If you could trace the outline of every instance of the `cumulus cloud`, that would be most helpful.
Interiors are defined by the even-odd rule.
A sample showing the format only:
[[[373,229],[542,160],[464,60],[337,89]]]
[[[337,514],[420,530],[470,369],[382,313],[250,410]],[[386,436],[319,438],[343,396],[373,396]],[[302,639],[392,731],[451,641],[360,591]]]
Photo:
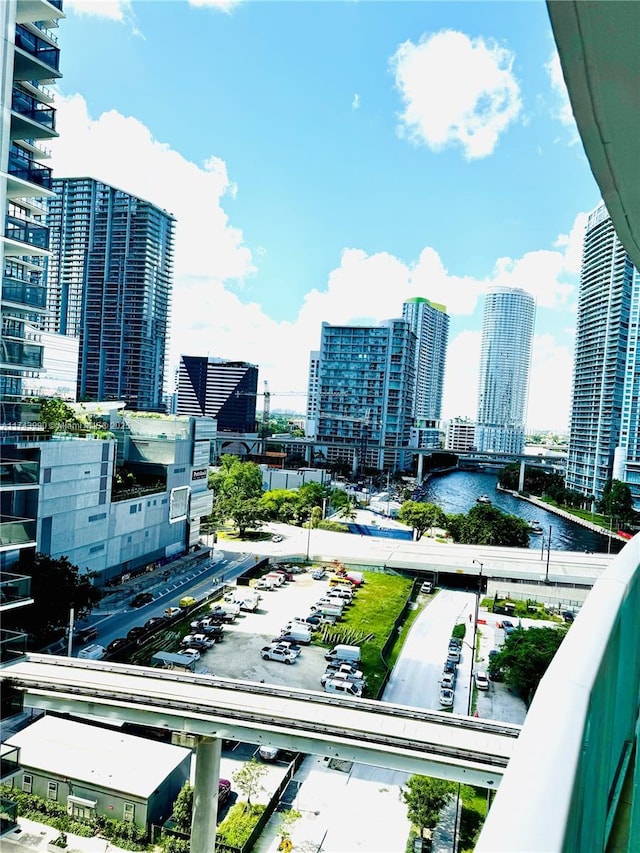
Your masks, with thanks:
[[[355,93],[351,105],[353,110],[357,110],[360,106],[360,97],[358,93]]]
[[[573,352],[565,346],[560,346],[550,334],[536,334],[533,341],[532,352],[532,366],[530,379],[527,424],[530,431],[550,429],[560,432],[567,432],[569,423],[569,410],[572,388],[573,360]]]
[[[417,45],[409,41],[402,44],[390,60],[396,86],[402,97],[404,109],[400,116],[399,134],[407,136],[414,144],[424,144],[436,152],[452,144],[461,146],[467,160],[485,157],[492,153],[501,135],[512,121],[516,120],[521,110],[520,89],[513,72],[514,54],[509,50],[481,37],[473,39],[461,32],[446,30],[422,37]]]
[[[220,11],[229,12],[241,2],[241,0],[188,0],[189,5],[196,7],[210,7],[219,9]]]
[[[93,119],[82,96],[56,99],[59,138],[51,143],[54,174],[58,177],[88,175],[150,201],[176,216],[174,281],[169,365],[176,366],[180,354],[207,355],[248,361],[259,365],[261,380],[268,379],[273,395],[272,406],[304,410],[309,352],[319,347],[322,322],[364,324],[400,316],[404,299],[417,295],[445,305],[452,319],[443,408],[445,417],[466,414],[475,418],[480,332],[463,330],[487,289],[497,283],[521,287],[535,294],[539,307],[565,307],[573,292],[568,275],[575,269],[575,252],[585,214],[578,216],[569,234],[558,237],[556,249],[528,253],[521,258],[501,258],[487,279],[452,275],[434,247],[425,246],[415,261],[407,262],[388,252],[369,254],[357,247],[345,247],[334,269],[327,273],[326,284],[306,293],[293,322],[278,321],[267,315],[260,304],[244,300],[238,284],[255,275],[266,249],[246,247],[241,229],[232,223],[222,204],[243,190],[229,178],[226,163],[213,153],[203,164],[192,163],[167,144],[157,140],[141,122],[112,110]],[[541,358],[534,347],[532,391],[554,375],[554,388],[567,388],[569,356],[564,352],[553,353],[553,340],[544,338]],[[301,391],[300,397],[291,396],[290,391]]]
[[[579,135],[563,75],[558,53],[555,49],[545,67],[552,90],[554,102],[551,111],[552,116],[558,120],[569,132],[569,145],[579,143]]]
[[[132,12],[130,0],[65,0],[64,7],[65,11],[69,11],[81,15],[100,17],[123,23],[132,17]]]

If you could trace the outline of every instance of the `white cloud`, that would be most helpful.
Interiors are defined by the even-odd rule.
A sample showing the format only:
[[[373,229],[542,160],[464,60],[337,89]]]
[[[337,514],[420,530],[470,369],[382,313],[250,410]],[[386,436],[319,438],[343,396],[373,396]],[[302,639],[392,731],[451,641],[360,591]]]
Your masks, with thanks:
[[[553,117],[569,130],[569,145],[577,144],[580,138],[566,87],[558,53],[554,50],[552,56],[545,65],[545,69],[549,78],[555,102],[551,112]]]
[[[77,14],[105,18],[123,23],[132,17],[132,12],[130,0],[65,0],[64,6],[65,12],[69,10]]]
[[[353,110],[357,110],[359,108],[360,104],[360,97],[358,93],[355,93],[351,105]]]
[[[92,176],[152,202],[176,216],[174,279],[170,366],[175,366],[181,353],[247,360],[260,366],[260,380],[269,380],[273,408],[292,407],[304,411],[309,352],[319,346],[322,320],[332,323],[373,323],[401,315],[402,303],[408,297],[421,296],[445,305],[455,327],[457,317],[469,317],[477,309],[479,299],[493,283],[506,283],[533,291],[540,306],[565,306],[573,290],[564,278],[575,264],[573,247],[578,238],[580,215],[569,234],[557,239],[562,250],[531,252],[518,259],[500,258],[492,275],[486,280],[450,275],[436,249],[425,246],[415,263],[407,263],[386,251],[370,255],[358,248],[344,248],[338,265],[328,273],[325,285],[307,293],[293,322],[281,322],[269,317],[257,302],[245,303],[237,285],[256,273],[256,265],[268,249],[257,247],[253,253],[244,243],[242,231],[231,224],[222,204],[243,190],[229,179],[225,162],[213,155],[202,165],[191,163],[167,144],[157,141],[140,121],[110,111],[93,120],[81,95],[56,100],[59,138],[51,143],[55,176]],[[443,416],[476,415],[480,331],[466,331],[450,337]],[[554,389],[567,388],[567,358],[560,349],[553,355],[553,341],[541,337],[543,358],[534,347],[534,374],[540,361],[542,380],[532,380],[532,390],[552,376]],[[541,393],[542,412],[553,416]],[[289,396],[292,390],[304,392],[300,397]]]
[[[579,212],[576,217],[573,225],[568,235],[563,234],[559,236],[554,245],[559,248],[563,249],[564,257],[564,266],[566,271],[571,274],[578,275],[581,269],[583,245],[586,226],[589,214],[585,212]]]
[[[566,346],[559,345],[550,334],[534,335],[532,350],[532,362],[529,389],[529,398],[527,424],[529,431],[548,429],[566,433],[568,429],[572,386],[573,352]]]
[[[229,12],[235,7],[240,4],[241,0],[188,0],[189,5],[196,7],[210,7],[219,9],[220,11]]]
[[[424,144],[436,152],[451,144],[460,144],[468,161],[492,154],[500,136],[521,111],[520,89],[512,70],[514,55],[511,51],[481,37],[473,39],[460,32],[445,30],[429,36],[423,36],[417,46],[409,41],[402,44],[390,60],[396,84],[405,106],[399,131],[416,144]]]

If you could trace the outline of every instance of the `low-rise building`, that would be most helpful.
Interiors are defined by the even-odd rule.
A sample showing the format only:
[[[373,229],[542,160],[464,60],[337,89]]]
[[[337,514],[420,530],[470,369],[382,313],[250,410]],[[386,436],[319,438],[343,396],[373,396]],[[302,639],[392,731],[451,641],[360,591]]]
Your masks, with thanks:
[[[80,820],[100,816],[133,823],[141,827],[147,827],[168,817],[180,789],[189,778],[192,754],[189,749],[53,716],[47,715],[7,739],[7,745],[19,749],[20,769],[13,784],[25,791],[66,806],[68,814]]]

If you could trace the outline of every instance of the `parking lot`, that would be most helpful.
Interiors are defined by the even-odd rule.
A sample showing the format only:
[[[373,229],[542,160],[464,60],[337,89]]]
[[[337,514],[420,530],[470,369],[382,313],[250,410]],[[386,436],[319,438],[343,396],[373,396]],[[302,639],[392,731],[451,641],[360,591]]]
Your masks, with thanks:
[[[310,606],[329,589],[327,580],[313,580],[309,572],[294,575],[293,580],[274,590],[262,590],[258,608],[253,612],[241,612],[235,623],[226,625],[224,632],[225,639],[203,654],[198,663],[198,668],[219,676],[323,691],[319,681],[325,669],[324,649],[316,646],[302,646],[302,651],[293,665],[288,666],[280,662],[263,660],[260,654],[261,648],[280,635],[282,629],[295,616],[305,617],[309,614]]]

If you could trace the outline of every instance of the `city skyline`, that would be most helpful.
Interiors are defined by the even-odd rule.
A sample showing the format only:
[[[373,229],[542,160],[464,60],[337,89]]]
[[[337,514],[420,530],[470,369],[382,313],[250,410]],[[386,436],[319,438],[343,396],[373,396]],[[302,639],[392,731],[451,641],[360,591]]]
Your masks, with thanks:
[[[495,284],[520,287],[534,295],[538,311],[527,419],[528,428],[567,431],[582,228],[600,198],[567,107],[545,4],[334,3],[330,4],[199,3],[68,3],[61,39],[64,61],[52,162],[56,178],[87,173],[152,202],[176,215],[176,272],[167,375],[172,375],[182,352],[255,362],[272,389],[272,407],[304,411],[309,351],[319,347],[321,322],[370,324],[401,316],[403,299],[418,296],[446,305],[451,318],[442,417],[475,416],[483,295]]]

